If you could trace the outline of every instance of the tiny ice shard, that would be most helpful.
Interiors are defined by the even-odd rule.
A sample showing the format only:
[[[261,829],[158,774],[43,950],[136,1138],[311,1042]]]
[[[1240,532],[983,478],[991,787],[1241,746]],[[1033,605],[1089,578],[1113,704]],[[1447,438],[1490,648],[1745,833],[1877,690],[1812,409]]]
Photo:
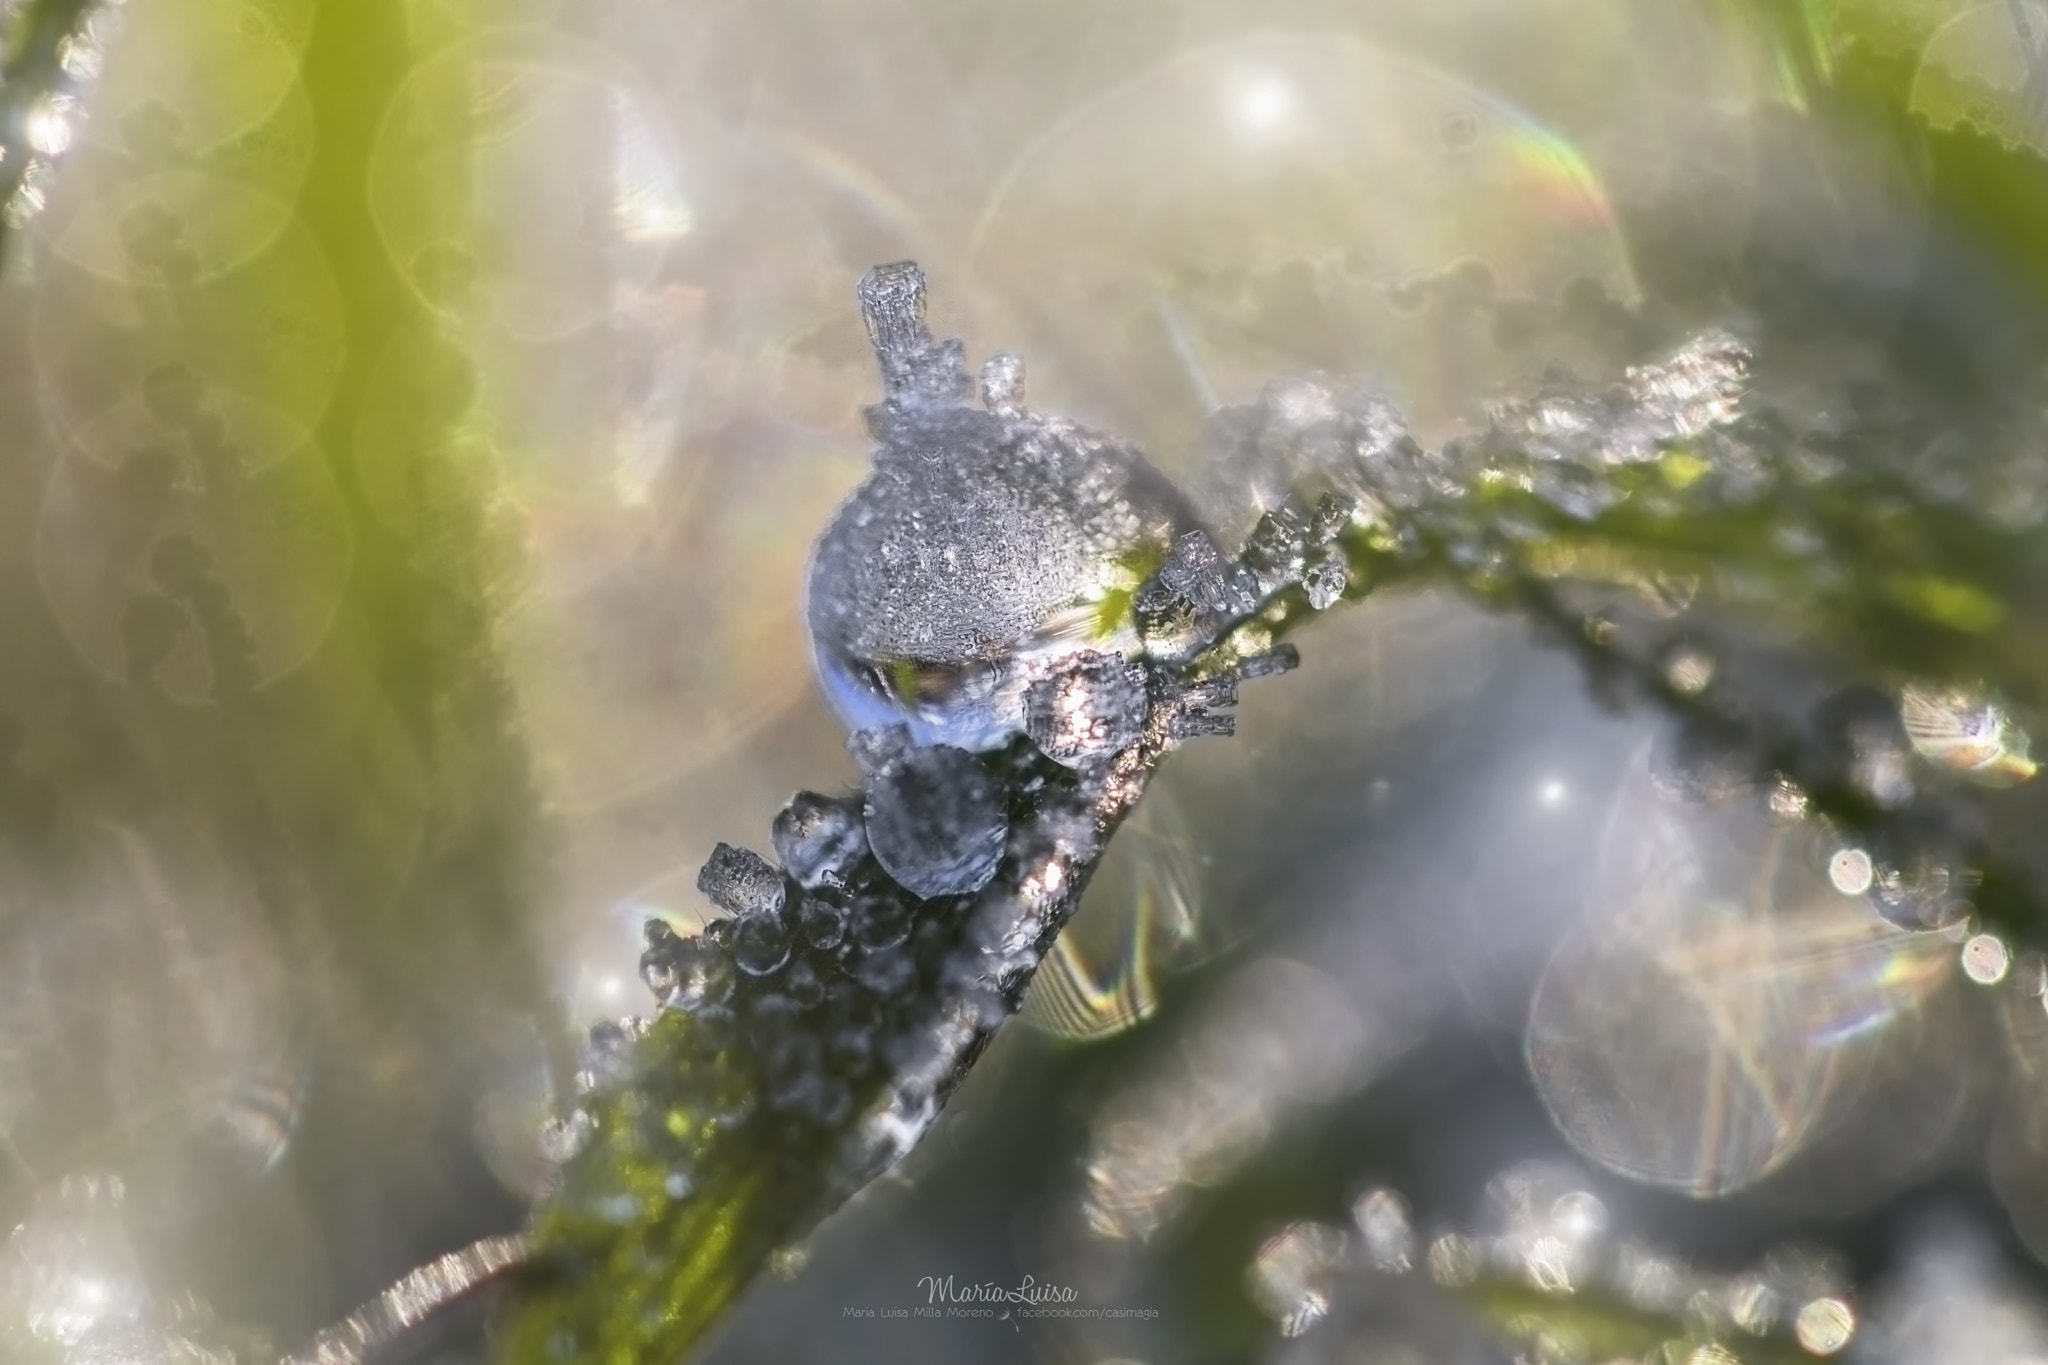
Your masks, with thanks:
[[[778,856],[797,883],[809,889],[844,878],[866,850],[865,834],[858,810],[850,804],[804,790],[796,794],[774,820],[771,836]]]
[[[865,811],[867,834],[875,859],[893,880],[922,899],[971,893],[989,883],[1000,864],[1009,827],[1003,786],[973,754],[952,746],[929,746],[907,750],[869,782]]]
[[[1225,616],[1243,613],[1257,603],[1256,590],[1244,568],[1224,558],[1209,533],[1198,528],[1179,536],[1158,574],[1160,585],[1203,610]]]
[[[1134,449],[1066,421],[1023,409],[1024,366],[1012,356],[999,356],[981,372],[982,407],[969,405],[970,383],[959,342],[935,340],[924,324],[924,280],[915,264],[901,263],[869,271],[857,291],[883,377],[884,399],[865,413],[875,442],[871,475],[843,503],[815,547],[808,575],[806,614],[817,673],[826,696],[852,729],[905,724],[916,742],[986,751],[1025,730],[1025,690],[1079,653],[1140,653],[1133,597],[1198,521],[1181,493]]]
[[[776,915],[781,911],[787,891],[781,871],[757,853],[722,843],[717,844],[698,876],[698,889],[720,909],[737,918],[753,915]]]
[[[1082,654],[1059,673],[1031,684],[1026,693],[1027,729],[1031,739],[1047,756],[1070,767],[1115,754],[1136,740],[1143,731],[1149,700],[1144,668],[1127,663],[1121,654]]]
[[[1025,398],[1024,369],[1021,357],[1006,352],[994,355],[985,362],[980,375],[980,395],[984,407],[999,416],[1014,417],[1022,415]]]
[[[1303,585],[1312,607],[1319,611],[1327,609],[1340,599],[1348,583],[1348,570],[1343,554],[1337,551],[1326,551],[1307,570],[1303,579]]]

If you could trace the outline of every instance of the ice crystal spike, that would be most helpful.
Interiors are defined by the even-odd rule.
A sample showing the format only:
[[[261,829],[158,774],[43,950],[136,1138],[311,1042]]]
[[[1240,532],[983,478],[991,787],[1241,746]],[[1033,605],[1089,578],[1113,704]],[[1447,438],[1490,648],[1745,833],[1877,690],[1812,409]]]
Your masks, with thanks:
[[[1160,582],[1175,594],[1206,611],[1221,615],[1233,615],[1249,610],[1256,600],[1255,592],[1244,581],[1241,566],[1224,559],[1214,541],[1205,531],[1198,529],[1186,533],[1177,539],[1166,562],[1159,571]]]
[[[981,401],[987,410],[1000,416],[1011,417],[1021,416],[1024,410],[1025,394],[1024,364],[1021,358],[1011,353],[997,353],[984,363],[980,378]]]
[[[719,843],[698,875],[698,889],[723,911],[738,918],[777,915],[783,907],[786,891],[781,871],[759,855],[749,850]]]
[[[961,344],[955,340],[936,340],[925,323],[925,280],[922,270],[912,261],[875,266],[861,278],[857,291],[866,328],[880,366],[886,399],[901,403],[939,402],[956,404],[964,398],[968,386]]]
[[[1313,608],[1319,611],[1334,605],[1341,597],[1348,583],[1348,571],[1342,554],[1325,552],[1307,570],[1303,578],[1303,586]]]

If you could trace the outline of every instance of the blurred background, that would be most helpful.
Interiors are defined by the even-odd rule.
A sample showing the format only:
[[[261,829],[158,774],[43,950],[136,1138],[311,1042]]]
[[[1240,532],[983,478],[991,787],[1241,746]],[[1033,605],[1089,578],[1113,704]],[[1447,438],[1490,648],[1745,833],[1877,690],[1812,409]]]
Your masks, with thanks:
[[[914,0],[127,1],[72,56],[94,88],[28,133],[61,167],[23,211],[0,286],[0,818],[0,1209],[18,1221],[122,1182],[119,1235],[139,1279],[290,1344],[437,1252],[516,1226],[549,1174],[538,1138],[578,1026],[650,1007],[634,973],[642,920],[702,923],[695,873],[716,840],[757,847],[787,795],[856,778],[810,676],[801,595],[809,541],[867,466],[859,412],[878,387],[851,286],[876,261],[921,261],[937,332],[1026,357],[1032,403],[1136,441],[1235,536],[1259,510],[1254,483],[1211,460],[1205,420],[1288,373],[1367,377],[1438,441],[1556,366],[1607,375],[1685,330],[1813,296],[1847,360],[1873,329],[1904,327],[1974,382],[2037,364],[2002,331],[2026,286],[1975,229],[2048,227],[2031,200],[1966,225],[1918,137],[1956,137],[2039,193],[2048,132],[2048,7],[2013,3],[1570,0],[930,3]],[[911,1161],[834,1218],[743,1305],[709,1359],[1055,1362],[1514,1360],[1453,1297],[1461,1257],[1522,1256],[1571,1282],[1575,1246],[1629,1244],[1633,1304],[1699,1304],[1871,1360],[2018,1361],[2048,1355],[2048,1019],[2007,944],[1894,925],[1871,907],[1872,868],[1790,807],[1720,800],[1653,715],[1604,705],[1569,658],[1453,598],[1401,593],[1342,610],[1301,636],[1301,673],[1249,691],[1236,735],[1175,756],[1012,1026]],[[1073,1286],[1082,1305],[1148,1311],[1093,1320],[850,1319],[843,1310],[927,1305],[925,1278]],[[426,1341],[420,1358],[474,1359],[473,1334]]]

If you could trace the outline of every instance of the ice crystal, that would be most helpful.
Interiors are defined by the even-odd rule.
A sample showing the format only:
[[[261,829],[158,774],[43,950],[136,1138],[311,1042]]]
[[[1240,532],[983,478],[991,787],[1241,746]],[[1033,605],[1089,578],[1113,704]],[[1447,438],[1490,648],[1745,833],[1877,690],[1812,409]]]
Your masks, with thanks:
[[[719,843],[699,875],[697,888],[719,908],[736,917],[773,916],[781,911],[786,893],[781,871],[756,852]]]

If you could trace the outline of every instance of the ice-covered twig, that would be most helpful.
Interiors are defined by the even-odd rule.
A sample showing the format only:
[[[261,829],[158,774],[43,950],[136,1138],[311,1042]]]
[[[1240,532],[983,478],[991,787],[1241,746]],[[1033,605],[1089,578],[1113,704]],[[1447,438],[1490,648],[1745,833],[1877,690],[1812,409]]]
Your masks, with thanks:
[[[502,1236],[483,1239],[440,1257],[406,1274],[378,1297],[337,1324],[324,1330],[311,1342],[279,1365],[360,1365],[447,1307],[524,1266],[529,1252],[524,1237]]]
[[[0,66],[0,256],[5,256],[17,231],[45,206],[54,167],[78,132],[83,96],[100,71],[105,26],[114,6],[105,0],[26,0],[6,24],[4,66]]]
[[[686,1354],[761,1265],[914,1145],[1021,996],[1163,757],[1187,738],[1229,733],[1238,684],[1293,666],[1283,634],[1337,601],[1400,582],[1449,585],[1558,629],[1599,677],[1622,679],[1747,752],[1759,785],[1792,786],[1801,810],[1897,838],[1897,857],[1932,857],[1869,724],[1807,723],[1814,678],[1958,689],[1985,665],[1990,690],[2035,707],[2046,699],[2037,631],[2002,651],[1986,635],[2018,607],[1998,557],[2015,539],[1914,482],[1910,440],[1897,423],[1755,391],[1749,347],[1715,332],[1604,387],[1556,377],[1532,398],[1500,406],[1485,431],[1427,451],[1376,394],[1296,380],[1219,419],[1226,453],[1280,461],[1290,494],[1230,557],[1143,459],[1105,437],[1024,411],[1021,365],[1005,356],[970,407],[957,343],[935,343],[923,323],[922,277],[907,264],[872,272],[860,293],[884,376],[884,401],[869,412],[877,468],[822,536],[812,569],[810,615],[822,680],[856,730],[862,789],[844,797],[801,793],[775,822],[776,863],[721,846],[699,884],[725,915],[691,941],[651,924],[643,974],[665,1009],[594,1029],[578,1109],[557,1128],[563,1178],[533,1233],[542,1284],[513,1321],[512,1358],[671,1362]],[[1796,688],[1738,691],[1739,651],[1702,645],[1719,611],[1762,633],[1793,627],[1810,676]],[[1888,516],[1891,554],[1875,587],[1840,570],[1869,562],[1872,511]],[[2005,878],[2024,893],[1998,912],[2038,929],[2038,879]],[[1972,754],[1968,776],[2031,774],[2026,759]]]

